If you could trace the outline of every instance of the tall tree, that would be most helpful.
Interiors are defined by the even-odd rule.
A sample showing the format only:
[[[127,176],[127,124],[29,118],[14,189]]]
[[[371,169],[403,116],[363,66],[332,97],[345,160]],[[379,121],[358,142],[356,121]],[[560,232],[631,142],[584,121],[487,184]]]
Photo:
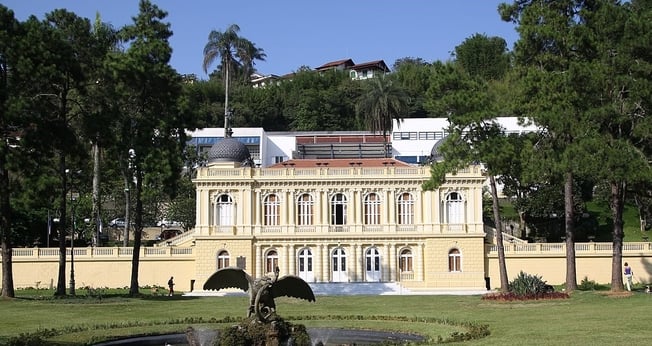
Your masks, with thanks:
[[[622,267],[622,252],[624,232],[623,213],[629,186],[649,186],[652,181],[652,168],[650,164],[650,142],[652,138],[652,120],[649,115],[652,104],[652,80],[649,75],[652,70],[652,55],[649,48],[652,43],[652,4],[648,1],[635,1],[628,3],[601,0],[595,1],[584,9],[582,14],[586,30],[582,31],[586,63],[584,68],[575,70],[575,76],[584,82],[578,85],[578,92],[587,98],[591,107],[591,119],[597,127],[595,139],[589,146],[594,162],[589,173],[597,180],[606,183],[610,186],[610,205],[613,222],[613,249],[611,290],[618,291],[623,290]]]
[[[238,25],[232,24],[223,32],[215,30],[211,31],[204,49],[203,69],[206,74],[209,66],[213,64],[219,58],[221,62],[221,69],[225,87],[225,92],[224,113],[226,118],[230,117],[229,99],[230,75],[240,67],[244,67],[244,72],[245,78],[249,78],[249,72],[253,72],[253,66],[255,59],[264,60],[265,56],[263,50],[258,48],[250,41],[238,35],[240,29]]]
[[[381,76],[362,81],[362,93],[356,101],[355,109],[358,116],[366,127],[373,132],[378,132],[382,133],[385,144],[385,157],[391,156],[388,146],[388,137],[393,128],[393,123],[396,119],[399,125],[408,112],[409,98],[404,89],[389,76]]]
[[[123,27],[119,33],[128,46],[126,52],[114,56],[110,64],[112,70],[117,91],[122,97],[121,110],[123,114],[116,124],[118,129],[115,150],[120,160],[125,181],[129,189],[133,188],[135,204],[134,240],[130,289],[130,294],[136,296],[139,292],[138,278],[140,249],[142,240],[143,216],[143,189],[147,187],[157,188],[172,194],[180,175],[182,163],[181,158],[186,139],[185,132],[185,119],[177,114],[178,99],[181,92],[181,78],[169,64],[172,50],[168,40],[172,35],[169,24],[162,21],[168,14],[147,0],[141,0],[139,4],[139,13],[133,20],[133,24]]]
[[[409,110],[405,118],[434,117],[437,115],[430,115],[424,108],[425,96],[429,86],[430,64],[419,58],[406,57],[396,60],[393,66],[393,75],[395,79],[405,90],[409,98]]]
[[[565,221],[567,266],[566,271],[566,290],[571,291],[577,289],[574,229],[574,213],[573,186],[576,175],[580,174],[588,156],[582,143],[591,131],[593,124],[586,110],[590,107],[585,96],[577,92],[577,87],[584,82],[573,73],[584,63],[581,38],[583,5],[587,4],[584,0],[549,1],[545,0],[518,0],[510,4],[503,3],[499,7],[502,19],[516,23],[520,37],[515,46],[515,60],[517,67],[522,74],[522,112],[532,119],[546,134],[550,144],[545,147],[551,150],[540,150],[536,152],[542,177],[551,174],[563,175],[565,180]]]
[[[86,78],[92,58],[92,38],[90,21],[65,10],[56,10],[45,15],[41,30],[44,34],[43,47],[48,53],[48,61],[44,63],[44,73],[38,86],[38,91],[33,98],[41,114],[42,123],[38,130],[38,135],[43,137],[42,149],[44,153],[54,150],[54,155],[58,160],[56,170],[61,182],[60,198],[59,259],[59,273],[55,295],[65,295],[65,286],[66,250],[65,233],[67,229],[67,204],[68,194],[73,188],[70,184],[71,173],[81,169],[81,159],[86,151],[79,137],[80,120],[77,113],[72,110],[80,103],[78,96],[86,93]],[[75,294],[75,283],[71,271],[70,286],[70,294]],[[71,223],[71,238],[73,236]]]
[[[110,25],[102,22],[99,14],[97,14],[92,28],[92,46],[90,52],[92,59],[89,59],[89,72],[86,78],[86,84],[90,86],[86,94],[81,97],[78,105],[81,113],[83,133],[86,139],[91,143],[93,163],[92,170],[92,200],[93,204],[92,221],[94,228],[93,245],[99,245],[102,229],[101,213],[102,199],[101,191],[102,173],[101,166],[103,149],[109,144],[110,135],[106,132],[115,116],[116,112],[110,90],[113,86],[107,82],[110,78],[106,77],[107,70],[103,67],[110,53],[117,51],[118,45],[117,31]]]
[[[12,231],[10,193],[9,163],[10,159],[10,143],[14,143],[19,135],[17,123],[19,118],[12,108],[12,104],[17,97],[17,93],[20,89],[14,84],[17,84],[16,78],[21,78],[17,67],[19,60],[15,44],[19,39],[20,32],[19,23],[14,17],[13,12],[0,4],[0,135],[0,233],[2,264],[2,297],[15,297],[13,281],[12,260],[12,244],[11,239]]]
[[[495,120],[499,113],[500,108],[494,96],[490,91],[490,83],[482,74],[486,70],[473,68],[474,61],[459,61],[445,64],[435,63],[433,73],[426,103],[427,110],[436,114],[446,114],[450,125],[448,129],[449,134],[439,149],[444,161],[434,163],[432,167],[432,179],[424,186],[429,189],[435,188],[444,183],[446,174],[455,172],[477,162],[483,165],[490,182],[493,215],[496,228],[496,242],[498,253],[501,290],[508,291],[508,280],[505,259],[496,177],[505,173],[510,161],[514,159],[515,153],[503,130]],[[476,71],[477,75],[471,76],[466,70]]]

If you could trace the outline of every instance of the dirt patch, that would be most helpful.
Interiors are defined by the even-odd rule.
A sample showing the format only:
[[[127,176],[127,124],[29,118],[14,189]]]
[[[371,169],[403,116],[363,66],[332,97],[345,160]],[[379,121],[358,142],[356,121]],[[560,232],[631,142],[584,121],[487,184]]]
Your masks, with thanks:
[[[622,298],[631,297],[633,294],[633,292],[629,291],[609,291],[605,292],[601,292],[598,294],[612,298]]]

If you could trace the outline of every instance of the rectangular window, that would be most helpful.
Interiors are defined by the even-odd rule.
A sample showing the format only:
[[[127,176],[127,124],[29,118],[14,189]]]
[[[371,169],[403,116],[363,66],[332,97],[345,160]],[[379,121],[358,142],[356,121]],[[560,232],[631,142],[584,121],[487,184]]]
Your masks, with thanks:
[[[268,273],[274,272],[276,267],[278,266],[278,258],[276,257],[268,257],[267,260],[266,269]]]

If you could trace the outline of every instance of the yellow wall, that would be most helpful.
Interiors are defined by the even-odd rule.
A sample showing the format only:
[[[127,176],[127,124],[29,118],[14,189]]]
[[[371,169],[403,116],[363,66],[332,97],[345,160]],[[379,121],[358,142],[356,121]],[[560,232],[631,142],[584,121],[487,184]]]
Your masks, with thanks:
[[[520,245],[510,244],[505,246],[506,267],[509,282],[513,279],[522,271],[528,274],[540,276],[550,284],[557,285],[565,283],[566,279],[566,267],[565,244],[536,243]],[[611,243],[592,243],[576,243],[576,276],[578,285],[585,278],[601,284],[610,284],[612,279],[613,253]],[[623,248],[623,255],[622,262],[628,262],[634,273],[634,283],[652,283],[652,243],[624,243]],[[487,273],[491,280],[491,288],[500,287],[500,280],[497,253],[494,246],[487,246]],[[617,263],[616,265],[621,273],[623,264]]]
[[[131,248],[97,248],[102,250],[101,254],[94,253],[93,248],[75,248],[74,269],[76,290],[86,287],[97,288],[110,288],[129,287],[131,278]],[[195,278],[195,260],[191,248],[183,249],[183,254],[173,253],[173,248],[141,248],[139,267],[139,286],[162,286],[167,288],[167,282],[171,275],[175,277],[175,289],[182,291],[190,291],[191,280]],[[48,288],[56,285],[58,277],[58,248],[37,248],[23,249],[13,249],[13,276],[15,288],[35,287]],[[68,249],[66,268],[66,287],[69,288],[70,272],[70,258]]]

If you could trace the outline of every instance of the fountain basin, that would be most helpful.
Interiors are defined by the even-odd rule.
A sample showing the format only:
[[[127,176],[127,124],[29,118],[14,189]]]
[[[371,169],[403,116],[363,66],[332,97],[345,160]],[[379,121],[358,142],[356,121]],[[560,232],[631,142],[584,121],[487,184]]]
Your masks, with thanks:
[[[385,343],[419,342],[424,341],[424,337],[416,334],[383,331],[335,328],[306,328],[313,344],[321,343],[326,346],[331,345],[353,344],[358,345],[371,345]],[[185,334],[181,333],[179,334],[173,334],[153,336],[134,337],[95,344],[95,346],[160,346],[164,345],[179,346],[188,346]]]

